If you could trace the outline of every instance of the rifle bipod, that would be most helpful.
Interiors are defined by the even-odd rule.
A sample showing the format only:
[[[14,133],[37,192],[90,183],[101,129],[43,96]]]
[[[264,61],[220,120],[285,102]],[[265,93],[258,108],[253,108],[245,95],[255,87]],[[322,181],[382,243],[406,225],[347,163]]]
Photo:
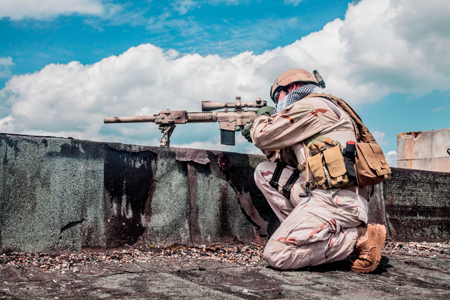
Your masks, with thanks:
[[[177,125],[161,125],[157,128],[163,133],[163,136],[160,141],[160,147],[170,147],[170,137],[174,130],[176,126]]]

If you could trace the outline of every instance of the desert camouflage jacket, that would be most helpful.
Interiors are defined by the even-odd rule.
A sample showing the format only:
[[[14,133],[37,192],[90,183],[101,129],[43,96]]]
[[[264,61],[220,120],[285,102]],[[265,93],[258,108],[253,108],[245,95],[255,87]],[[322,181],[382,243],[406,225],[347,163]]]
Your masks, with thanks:
[[[319,97],[310,97],[312,98],[303,99],[296,102],[282,111],[269,117],[264,115],[257,118],[251,130],[251,137],[256,147],[260,148],[270,161],[276,162],[283,161],[292,167],[296,167],[306,161],[303,144],[304,140],[318,133],[324,136],[338,141],[345,147],[347,141],[351,140],[356,141],[354,128],[350,119],[343,111],[327,99]]]

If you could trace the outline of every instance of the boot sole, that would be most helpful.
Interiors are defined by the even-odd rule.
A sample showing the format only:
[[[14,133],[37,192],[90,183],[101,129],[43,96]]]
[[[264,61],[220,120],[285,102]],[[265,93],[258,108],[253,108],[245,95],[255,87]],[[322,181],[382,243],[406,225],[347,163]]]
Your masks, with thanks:
[[[378,266],[381,260],[381,252],[382,248],[384,245],[386,237],[386,229],[384,225],[378,224],[377,225],[377,250],[380,249],[377,252],[377,260],[372,266],[365,268],[352,267],[351,269],[353,272],[360,273],[369,273],[375,270]]]

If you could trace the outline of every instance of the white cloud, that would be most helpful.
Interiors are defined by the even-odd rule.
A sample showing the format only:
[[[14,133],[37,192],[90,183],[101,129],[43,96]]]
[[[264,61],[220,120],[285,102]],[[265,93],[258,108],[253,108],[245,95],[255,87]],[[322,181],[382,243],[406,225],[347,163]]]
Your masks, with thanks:
[[[299,3],[303,1],[304,0],[284,0],[284,4],[293,4],[293,6],[297,6]]]
[[[183,15],[192,10],[196,8],[198,8],[205,4],[214,5],[218,5],[222,4],[229,5],[238,5],[242,3],[246,3],[252,1],[250,0],[196,0],[173,0],[171,6],[181,15]]]
[[[174,140],[171,143],[171,147],[189,148],[211,150],[219,151],[238,152],[243,153],[256,154],[261,155],[262,151],[254,146],[253,144],[248,142],[240,133],[236,133],[235,146],[221,145],[219,139],[220,133],[217,129],[216,131],[212,130],[212,134],[213,136],[210,141],[201,142],[195,141],[182,144],[178,143]]]
[[[0,132],[7,132],[9,133],[14,131],[14,119],[10,116],[8,116],[0,120]]]
[[[384,139],[385,133],[383,132],[378,131],[375,131],[371,132],[373,135],[375,139],[379,145],[387,145],[386,141],[384,141]]]
[[[204,33],[204,30],[196,21],[189,17],[185,19],[171,19],[171,14],[168,12],[164,12],[163,14],[157,17],[152,17],[146,21],[147,23],[147,29],[153,33],[170,33],[170,30],[177,30],[181,36],[193,36],[198,35]]]
[[[14,64],[11,57],[0,57],[0,65],[5,66],[10,66]]]
[[[446,105],[443,106],[434,108],[434,109],[431,111],[436,112],[442,111],[446,109]]]
[[[422,1],[391,0],[364,0],[356,4],[350,5],[345,20],[337,19],[327,24],[321,31],[315,32],[285,47],[268,50],[260,55],[245,52],[230,58],[224,58],[217,55],[201,56],[197,54],[183,55],[173,50],[166,51],[149,44],[131,48],[120,56],[111,56],[91,65],[83,65],[76,61],[66,64],[50,64],[37,73],[12,77],[0,93],[0,99],[10,111],[2,114],[1,126],[8,126],[10,131],[33,134],[46,134],[96,140],[104,140],[143,144],[148,143],[159,145],[160,133],[156,126],[147,124],[113,124],[103,125],[102,121],[105,116],[153,114],[163,109],[199,111],[201,100],[233,102],[236,95],[240,95],[244,101],[253,101],[257,96],[268,99],[268,91],[274,79],[287,68],[300,67],[310,70],[319,69],[327,84],[327,91],[355,104],[373,101],[394,92],[428,93],[435,89],[450,90],[450,67],[445,50],[450,44],[450,32],[442,30],[450,14],[448,0],[430,1],[433,9],[423,8]],[[219,132],[217,124],[179,125],[172,137],[172,145],[195,145],[217,147]],[[406,24],[423,22],[427,32],[420,28],[410,28]],[[256,150],[244,142],[238,149],[249,152]],[[422,9],[421,14],[411,13],[417,9]]]
[[[13,65],[15,65],[14,64],[11,57],[0,57],[0,78],[7,78],[11,76],[11,70],[8,68]]]
[[[385,133],[377,131],[375,131],[372,133],[376,140],[378,141],[382,141],[384,139]]]
[[[180,15],[184,15],[185,14],[189,11],[198,6],[199,6],[199,3],[197,1],[189,0],[176,0],[171,4],[174,9],[179,12]]]
[[[393,167],[397,167],[397,152],[395,151],[389,151],[389,152],[385,154],[385,156],[386,160],[389,165],[389,166]]]
[[[62,14],[71,14],[76,13],[94,15],[103,15],[105,7],[100,0],[38,0],[40,1],[32,0],[0,0],[0,18],[7,17],[11,18],[13,20],[19,20],[27,17],[29,18],[42,19],[56,16]]]

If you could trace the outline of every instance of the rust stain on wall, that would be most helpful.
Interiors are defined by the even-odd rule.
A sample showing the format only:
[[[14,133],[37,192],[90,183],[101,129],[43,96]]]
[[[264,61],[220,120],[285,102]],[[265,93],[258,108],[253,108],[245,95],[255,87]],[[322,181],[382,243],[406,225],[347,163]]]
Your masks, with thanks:
[[[156,165],[157,155],[150,151],[142,151],[136,152],[116,150],[108,147],[106,150],[104,174],[105,197],[109,208],[107,218],[107,245],[110,247],[116,247],[125,244],[131,245],[135,243],[144,231],[151,215],[151,206],[152,196],[155,189],[154,173]]]

